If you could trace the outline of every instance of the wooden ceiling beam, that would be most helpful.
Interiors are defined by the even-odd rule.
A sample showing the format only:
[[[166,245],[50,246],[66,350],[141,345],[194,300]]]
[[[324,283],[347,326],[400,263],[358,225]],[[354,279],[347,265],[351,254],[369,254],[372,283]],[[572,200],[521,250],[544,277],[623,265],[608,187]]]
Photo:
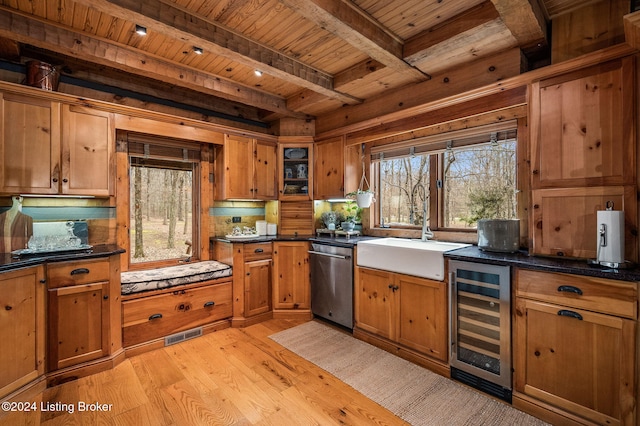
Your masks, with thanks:
[[[402,59],[403,42],[370,16],[357,7],[350,1],[334,0],[281,0],[285,5],[317,25],[349,43],[357,49],[365,53],[375,60],[405,76],[413,82],[424,81],[431,77],[407,63]]]
[[[515,38],[520,46],[526,47],[536,43],[541,43],[546,44],[548,41],[547,26],[544,12],[537,0],[491,0],[503,21]]]
[[[152,0],[75,0],[76,2],[121,19],[139,24],[172,38],[191,43],[205,50],[261,71],[274,77],[282,79],[351,105],[360,103],[361,100],[333,90],[333,79],[331,75],[306,65],[297,60],[234,33],[208,20],[204,19],[172,5]]]
[[[91,62],[120,69],[127,72],[153,78],[169,84],[186,87],[205,94],[242,103],[266,110],[292,117],[303,118],[304,115],[287,109],[283,98],[252,89],[197,70],[182,66],[148,54],[143,54],[132,48],[109,41],[88,36],[17,12],[0,5],[0,37],[4,37],[45,49]]]

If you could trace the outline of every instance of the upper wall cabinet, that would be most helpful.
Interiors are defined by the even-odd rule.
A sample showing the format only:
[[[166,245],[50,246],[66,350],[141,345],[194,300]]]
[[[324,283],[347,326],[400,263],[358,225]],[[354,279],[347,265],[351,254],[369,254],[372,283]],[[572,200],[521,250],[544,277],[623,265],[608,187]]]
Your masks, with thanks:
[[[60,189],[62,194],[79,195],[110,196],[114,194],[114,170],[115,150],[114,139],[115,131],[113,117],[111,113],[73,105],[62,105],[62,151]]]
[[[313,144],[310,142],[299,142],[291,142],[279,143],[280,176],[279,185],[279,200],[294,200],[299,201],[312,199],[314,164],[312,159],[313,151]]]
[[[264,141],[251,138],[232,135],[225,135],[225,140],[221,155],[216,155],[216,199],[249,199],[270,200],[277,199],[277,176],[276,172],[277,162],[277,147],[275,142]]]
[[[114,183],[114,127],[111,113],[29,97],[4,93],[0,95],[2,99],[2,118],[3,122],[1,159],[2,169],[0,177],[0,192],[7,194],[59,194],[97,196],[101,197],[113,195]]]
[[[345,166],[344,159],[344,144],[341,137],[330,141],[318,143],[314,146],[315,173],[314,180],[314,199],[324,200],[334,198],[343,198],[345,194],[344,187],[344,170]]]
[[[60,136],[60,103],[13,94],[0,93],[1,103],[2,127],[0,157],[0,192],[7,194],[29,193],[50,194],[57,194],[59,190],[59,181],[52,180],[59,177],[60,171],[60,149],[61,145]]]
[[[635,162],[634,78],[634,61],[629,57],[533,83],[531,94],[531,111],[532,189],[577,186],[606,185],[626,185],[635,183]]]

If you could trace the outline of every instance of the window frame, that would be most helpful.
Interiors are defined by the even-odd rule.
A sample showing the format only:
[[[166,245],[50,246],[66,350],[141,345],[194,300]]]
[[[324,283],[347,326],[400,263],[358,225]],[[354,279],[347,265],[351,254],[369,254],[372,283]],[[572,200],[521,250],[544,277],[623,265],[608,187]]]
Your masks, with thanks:
[[[414,147],[420,147],[419,155],[430,155],[429,174],[429,226],[431,230],[456,233],[470,234],[477,233],[477,228],[457,228],[444,226],[444,153],[449,146],[453,149],[487,144],[486,135],[500,132],[513,133],[516,142],[515,147],[516,166],[515,175],[516,179],[514,191],[518,192],[520,176],[517,169],[522,147],[520,136],[521,129],[516,120],[497,124],[437,135],[420,141],[414,141],[390,145],[376,150],[377,154],[373,152],[369,166],[372,181],[375,185],[376,198],[381,201],[380,168],[380,160],[378,156],[386,151],[394,152],[396,157],[401,157],[397,153],[409,147],[412,152]],[[379,231],[408,230],[420,230],[423,226],[406,224],[381,227],[381,202],[373,209],[372,228]],[[450,141],[463,138],[463,143],[454,144]],[[517,204],[521,201],[520,197],[516,197]],[[468,138],[465,143],[464,137]],[[518,212],[522,211],[517,207]]]
[[[196,263],[203,260],[201,250],[202,228],[201,211],[203,192],[201,187],[203,168],[203,163],[208,160],[201,154],[209,147],[204,147],[202,143],[191,141],[170,139],[162,136],[133,134],[134,136],[127,142],[144,143],[161,147],[186,149],[192,151],[198,151],[200,158],[192,163],[192,243],[190,256],[185,253],[184,257],[152,261],[132,263],[130,258],[132,250],[131,228],[133,223],[130,212],[132,200],[130,195],[132,182],[130,172],[132,157],[144,158],[144,154],[127,152],[126,158],[127,164],[127,219],[127,251],[126,262],[129,270],[146,270],[183,264],[188,257],[190,262]],[[156,158],[160,163],[163,159],[161,154]],[[168,157],[164,160],[176,161]]]

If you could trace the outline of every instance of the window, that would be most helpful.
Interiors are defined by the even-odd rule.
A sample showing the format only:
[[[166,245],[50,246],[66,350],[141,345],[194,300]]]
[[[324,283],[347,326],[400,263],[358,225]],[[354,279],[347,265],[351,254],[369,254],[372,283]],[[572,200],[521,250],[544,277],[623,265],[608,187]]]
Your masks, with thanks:
[[[129,136],[130,192],[130,228],[129,243],[130,264],[150,266],[193,257],[197,258],[198,236],[198,203],[199,145],[171,143],[142,136]]]
[[[443,140],[442,137],[409,147],[405,146],[382,147],[372,150],[373,170],[378,189],[379,204],[376,219],[378,226],[420,228],[425,220],[431,228],[475,229],[480,218],[515,218],[517,213],[516,204],[516,130],[511,128],[492,132],[471,133],[467,131],[456,139]]]
[[[460,228],[467,227],[476,228],[478,220],[483,218],[508,219],[516,217],[516,169],[515,140],[503,141],[505,142],[475,145],[468,147],[448,150],[444,152],[443,201],[443,227],[448,228]]]
[[[384,226],[396,227],[410,225],[417,225],[421,226],[425,218],[429,223],[429,207],[428,203],[429,189],[430,155],[416,155],[405,157],[379,161],[379,181],[381,213],[380,223]]]

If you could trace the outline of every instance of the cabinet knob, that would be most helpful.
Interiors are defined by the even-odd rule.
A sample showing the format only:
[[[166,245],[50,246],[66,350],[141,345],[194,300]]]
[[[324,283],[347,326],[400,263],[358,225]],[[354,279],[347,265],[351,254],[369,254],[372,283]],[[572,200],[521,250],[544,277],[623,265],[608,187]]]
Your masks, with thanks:
[[[42,284],[46,284],[46,279],[42,279],[38,281],[41,283]]]
[[[13,309],[12,306],[8,305],[6,305],[5,308],[6,311],[9,311]]]
[[[59,182],[58,181],[58,179],[56,178],[52,178],[52,181],[55,183]]]
[[[63,181],[63,183],[68,183],[68,179],[66,178],[64,178]]]
[[[104,295],[103,298],[104,300],[108,300],[109,299],[109,295]]]

